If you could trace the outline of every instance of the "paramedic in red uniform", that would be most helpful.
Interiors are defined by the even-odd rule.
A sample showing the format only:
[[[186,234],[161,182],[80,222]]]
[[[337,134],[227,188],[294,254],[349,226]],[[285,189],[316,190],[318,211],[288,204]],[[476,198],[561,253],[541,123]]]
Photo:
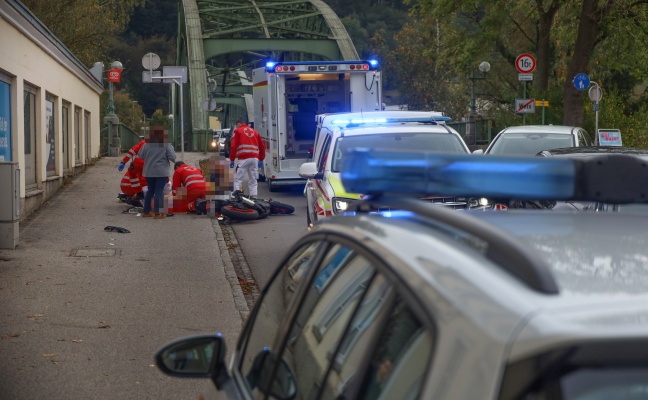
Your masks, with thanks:
[[[188,165],[181,161],[174,163],[174,173],[172,181],[172,193],[174,194],[173,203],[173,210],[168,212],[187,212],[193,210],[193,204],[196,199],[205,198],[206,192],[206,182],[201,170],[198,168]]]
[[[118,167],[119,172],[123,171],[125,164],[132,160],[131,166],[128,169],[122,181],[122,191],[126,194],[136,194],[142,191],[142,188],[147,185],[146,181],[142,174],[144,162],[141,158],[137,157],[140,149],[146,142],[144,139],[130,149],[123,158]],[[130,181],[131,187],[128,192],[124,190],[125,182],[127,175]]]
[[[257,197],[257,180],[259,175],[258,168],[262,168],[266,152],[265,146],[258,132],[246,124],[245,119],[241,118],[236,122],[236,128],[231,142],[230,157],[230,168],[234,168],[234,161],[238,159],[234,182],[234,191],[240,191],[244,177],[247,176],[248,182],[249,195],[252,199]]]

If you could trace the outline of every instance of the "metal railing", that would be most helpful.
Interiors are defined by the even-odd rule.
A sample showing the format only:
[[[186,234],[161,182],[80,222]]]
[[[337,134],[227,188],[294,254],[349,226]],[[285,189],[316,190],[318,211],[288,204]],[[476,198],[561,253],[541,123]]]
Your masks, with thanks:
[[[119,136],[121,141],[120,144],[120,152],[124,153],[131,149],[135,144],[139,143],[142,139],[139,134],[134,131],[130,128],[120,123],[118,127]],[[104,127],[101,131],[101,141],[100,156],[104,157],[108,155],[108,128]]]

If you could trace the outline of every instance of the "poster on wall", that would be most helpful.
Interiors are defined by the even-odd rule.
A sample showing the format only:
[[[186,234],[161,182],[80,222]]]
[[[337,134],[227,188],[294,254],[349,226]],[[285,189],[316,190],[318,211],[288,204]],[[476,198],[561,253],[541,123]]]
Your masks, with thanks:
[[[0,162],[12,161],[11,125],[11,103],[10,99],[11,87],[7,82],[0,81]]]
[[[55,137],[54,114],[54,104],[51,100],[46,100],[46,130],[47,134],[46,141],[46,154],[48,155],[47,168],[47,173],[55,172]]]

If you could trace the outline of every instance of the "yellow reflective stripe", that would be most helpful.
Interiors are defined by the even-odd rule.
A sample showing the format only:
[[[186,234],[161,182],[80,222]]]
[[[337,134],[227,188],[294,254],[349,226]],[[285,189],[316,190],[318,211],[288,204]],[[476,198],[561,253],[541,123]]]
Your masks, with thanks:
[[[343,185],[341,181],[340,174],[338,173],[331,173],[329,176],[329,182],[334,192],[333,196],[338,197],[343,197],[353,199],[359,199],[361,198],[360,194],[346,192]]]

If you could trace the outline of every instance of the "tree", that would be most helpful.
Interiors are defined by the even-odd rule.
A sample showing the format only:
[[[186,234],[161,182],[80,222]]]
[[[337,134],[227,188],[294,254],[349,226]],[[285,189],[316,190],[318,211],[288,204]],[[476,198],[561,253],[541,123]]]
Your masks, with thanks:
[[[167,115],[165,115],[161,109],[157,109],[152,115],[151,117],[149,126],[153,127],[156,126],[162,126],[167,127],[169,123],[169,120]]]
[[[73,54],[87,66],[91,66],[95,62],[104,58],[111,44],[116,38],[118,34],[124,30],[135,7],[145,4],[146,0],[107,0],[103,1],[91,0],[46,1],[38,0],[23,0],[24,4],[37,16],[54,35],[58,37]]]
[[[512,2],[505,0],[495,0],[488,2],[473,0],[420,0],[420,9],[415,10],[428,21],[432,18],[443,21],[440,44],[440,60],[446,69],[455,71],[457,75],[467,75],[481,59],[492,58],[493,71],[500,71],[495,86],[493,79],[489,79],[494,98],[502,102],[510,102],[516,94],[516,89],[519,85],[512,77],[516,77],[513,60],[521,53],[531,53],[537,55],[538,65],[534,78],[534,94],[543,97],[554,87],[562,87],[563,124],[583,126],[583,94],[577,92],[571,82],[576,73],[592,71],[593,75],[604,77],[621,76],[641,79],[648,71],[646,60],[647,56],[643,50],[648,34],[648,14],[645,0],[582,0],[578,2],[562,0],[537,0],[533,2]],[[612,56],[611,48],[623,48],[623,52],[615,51]]]

